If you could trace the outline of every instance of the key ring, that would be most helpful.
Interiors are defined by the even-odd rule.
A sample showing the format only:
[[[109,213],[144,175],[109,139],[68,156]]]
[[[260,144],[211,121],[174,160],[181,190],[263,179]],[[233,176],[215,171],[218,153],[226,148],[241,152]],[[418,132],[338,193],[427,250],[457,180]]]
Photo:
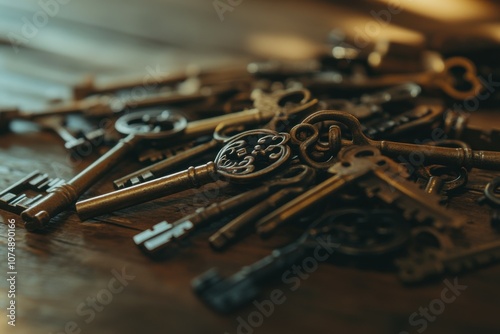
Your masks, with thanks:
[[[157,109],[153,111],[146,111],[130,113],[120,117],[115,124],[115,129],[120,133],[124,135],[133,135],[139,138],[150,140],[168,139],[180,135],[185,129],[187,125],[187,119],[179,113],[174,111]]]
[[[442,88],[445,93],[454,98],[460,100],[465,100],[477,96],[483,87],[481,82],[477,76],[477,70],[475,64],[467,58],[461,57],[454,57],[444,60],[444,69],[435,79],[435,83]],[[454,86],[454,76],[452,72],[453,68],[461,68],[465,70],[463,77],[471,86],[468,90],[460,90]]]

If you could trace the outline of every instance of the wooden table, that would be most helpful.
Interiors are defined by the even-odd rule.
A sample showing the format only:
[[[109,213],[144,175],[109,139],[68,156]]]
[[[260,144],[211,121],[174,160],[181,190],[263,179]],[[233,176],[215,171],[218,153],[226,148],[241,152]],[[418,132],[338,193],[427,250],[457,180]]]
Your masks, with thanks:
[[[124,333],[374,333],[415,333],[424,326],[421,315],[408,322],[420,308],[436,307],[447,285],[441,280],[418,287],[404,287],[393,272],[327,264],[323,264],[306,278],[299,280],[301,286],[293,291],[291,282],[271,282],[259,297],[258,302],[269,299],[273,289],[282,290],[285,301],[260,320],[255,306],[251,305],[233,314],[223,316],[213,312],[200,302],[191,291],[191,279],[213,267],[219,268],[223,274],[229,274],[261,258],[282,242],[280,238],[266,242],[253,235],[224,253],[212,252],[206,241],[211,229],[202,230],[192,241],[192,245],[168,261],[154,261],[143,255],[132,243],[133,235],[163,220],[174,221],[196,208],[212,202],[215,194],[225,197],[238,193],[238,189],[221,183],[158,200],[92,221],[81,222],[74,213],[61,214],[46,232],[28,233],[17,215],[0,211],[4,223],[13,218],[16,222],[17,316],[15,329],[7,324],[5,315],[7,304],[7,223],[0,225],[0,254],[2,258],[0,281],[0,305],[3,310],[0,333]],[[468,287],[435,318],[429,317],[425,333],[498,333],[500,329],[500,287],[500,266],[493,266],[458,277],[458,283]],[[71,163],[59,140],[49,133],[25,132],[8,134],[0,136],[0,190],[18,180],[35,169],[68,179],[89,164],[97,155],[91,156],[79,163]],[[474,170],[467,185],[468,191],[450,200],[450,208],[468,217],[471,221],[465,228],[466,237],[475,244],[499,238],[489,225],[489,209],[475,204],[481,189],[494,176],[500,173]],[[147,64],[156,64],[167,47],[158,45],[158,40],[170,38],[175,43],[197,34],[196,30],[188,30],[186,37],[155,35],[155,40],[133,45],[141,49],[141,53],[127,53],[128,57],[115,65],[111,74],[125,70],[141,74]],[[87,193],[88,197],[113,190],[109,181],[139,167],[132,156]],[[234,43],[240,31],[231,30],[231,23],[221,27],[218,21],[210,22],[221,44],[237,46],[238,52],[249,50]],[[78,73],[109,67],[114,58],[99,57],[93,60],[79,53],[79,59],[86,58],[91,65],[79,61]],[[332,26],[332,22],[327,22],[327,12],[323,13],[321,29],[311,18],[323,10],[325,3],[306,19],[296,21],[309,27],[309,37]],[[118,52],[137,42],[129,36],[118,39],[110,29],[105,35],[117,42],[111,46]],[[185,61],[186,52],[162,61],[173,68],[199,58],[207,59],[207,53]],[[500,123],[500,117],[497,111],[477,119],[487,126]],[[81,3],[61,13],[64,19],[74,18],[85,6]],[[240,22],[250,24],[250,17],[244,18],[245,6],[234,12],[233,26]],[[88,44],[86,50],[91,54],[102,47],[103,39],[99,39],[94,45]],[[127,32],[139,31],[143,36],[147,30],[161,31],[152,25],[138,30],[127,27]],[[63,57],[78,57],[79,50],[65,48]],[[57,45],[36,40],[31,46],[53,48]],[[21,53],[27,63],[40,56]],[[258,326],[244,329],[240,328],[242,320]],[[160,2],[152,1],[149,12],[154,12]],[[133,70],[129,64],[135,59],[142,61]],[[213,15],[209,20],[217,20],[212,8],[202,10]],[[3,24],[16,21],[16,16],[11,16],[11,21],[3,20]],[[9,54],[4,60],[14,61],[15,57]],[[107,20],[101,20],[101,26],[109,27]],[[249,10],[259,12],[248,2]],[[96,297],[99,303],[92,309]],[[403,14],[398,21],[409,17]],[[452,283],[455,277],[446,277]],[[134,17],[131,10],[126,14]],[[174,57],[179,63],[172,64]]]

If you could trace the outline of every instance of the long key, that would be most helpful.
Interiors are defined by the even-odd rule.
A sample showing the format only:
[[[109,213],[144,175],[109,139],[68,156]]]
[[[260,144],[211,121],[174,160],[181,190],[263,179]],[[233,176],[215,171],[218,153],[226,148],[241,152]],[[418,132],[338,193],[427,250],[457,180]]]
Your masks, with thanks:
[[[361,80],[355,76],[353,79],[348,78],[339,80],[338,73],[321,72],[311,79],[300,80],[306,84],[304,85],[312,90],[319,89],[328,89],[333,90],[336,88],[341,90],[352,89],[358,90],[363,89],[373,89],[394,86],[406,83],[413,82],[425,88],[434,90],[437,89],[442,91],[452,98],[462,101],[475,96],[479,94],[484,87],[480,80],[478,79],[476,66],[469,59],[461,57],[455,57],[444,60],[443,64],[438,64],[439,69],[432,70],[420,73],[410,74],[397,74],[383,75],[376,77],[367,77]],[[457,78],[453,70],[457,68],[462,69],[464,73],[463,78]]]
[[[163,222],[154,226],[152,230],[147,230],[138,234],[134,238],[134,242],[145,252],[150,255],[165,254],[167,250],[179,244],[178,242],[187,238],[194,232],[208,223],[224,215],[244,209],[252,206],[271,194],[277,192],[284,188],[307,183],[311,183],[314,178],[315,173],[312,168],[302,165],[291,166],[289,170],[279,175],[271,181],[267,182],[263,185],[220,203],[215,203],[205,208],[200,208],[194,213],[171,224]]]
[[[447,248],[443,249],[429,248],[425,249],[421,252],[411,254],[408,258],[398,260],[397,265],[399,268],[399,276],[402,281],[406,283],[418,283],[430,278],[447,273],[453,274],[457,274],[464,271],[468,271],[500,261],[500,241],[495,241],[490,243],[474,246],[468,249]]]
[[[82,220],[87,219],[139,204],[216,181],[221,177],[235,182],[250,182],[261,179],[275,172],[287,162],[291,155],[291,149],[287,144],[290,136],[285,133],[280,133],[270,130],[261,129],[247,131],[233,137],[219,152],[214,160],[203,165],[189,168],[185,171],[170,175],[128,188],[116,191],[76,203],[76,209]]]
[[[406,180],[405,175],[396,163],[385,157],[381,156],[379,150],[370,146],[354,146],[341,151],[342,156],[339,162],[334,165],[328,170],[333,176],[278,209],[257,222],[257,230],[260,235],[267,236],[274,232],[278,227],[298,217],[318,202],[323,200],[351,184],[356,185],[371,197],[377,197],[386,203],[394,205],[401,209],[407,219],[415,219],[422,223],[430,221],[441,228],[449,227],[458,228],[464,224],[464,219],[438,205],[439,197],[424,193],[417,185]]]
[[[225,136],[225,131],[231,131],[235,126],[239,130],[243,127],[241,123],[231,121],[235,124],[227,123],[220,123],[215,130],[213,135],[213,139],[209,141],[186,150],[175,155],[169,158],[134,172],[116,180],[113,182],[115,189],[122,189],[126,187],[137,185],[154,179],[164,175],[181,165],[200,157],[207,153],[220,148],[231,138]],[[252,124],[244,124],[248,126]]]
[[[180,133],[187,122],[185,118],[171,113],[162,112],[155,115],[150,115],[146,120],[140,117],[138,121],[133,114],[126,115],[119,119],[116,123],[117,130],[122,131],[126,128],[128,135],[119,141],[117,145],[67,183],[61,186],[20,214],[28,230],[34,230],[43,228],[58,214],[70,208],[80,196],[107,172],[119,162],[134,148],[145,141],[172,137],[174,133]],[[163,126],[166,122],[170,124],[166,131]]]
[[[180,165],[211,151],[221,147],[228,138],[224,134],[225,131],[230,131],[232,127],[255,125],[265,123],[273,117],[277,115],[285,115],[282,117],[287,117],[303,111],[316,104],[316,100],[310,101],[310,93],[306,90],[289,90],[270,94],[260,94],[255,99],[255,109],[230,114],[222,116],[188,123],[183,138],[189,138],[207,134],[207,132],[213,128],[214,139],[204,144],[194,147],[171,158],[157,163],[152,166],[146,167],[114,181],[115,189],[122,189],[126,187],[140,184],[165,174]],[[295,106],[289,106],[285,101],[301,101]],[[271,124],[271,129],[275,130],[274,124]]]
[[[328,223],[328,219],[320,218],[312,224],[304,234],[296,241],[284,247],[275,250],[268,256],[248,266],[244,267],[236,273],[227,278],[223,278],[216,269],[212,269],[192,281],[192,286],[195,293],[209,306],[219,312],[224,313],[230,312],[257,298],[261,287],[272,278],[280,274],[305,257],[312,249],[322,250],[327,259],[332,256],[340,244],[331,241],[332,237],[328,233],[329,229],[324,228]]]
[[[300,146],[299,153],[304,160],[310,159],[311,152],[321,136],[318,135],[320,130],[314,125],[329,121],[334,121],[346,126],[352,136],[352,140],[342,139],[341,146],[362,145],[370,145],[379,149],[382,154],[395,159],[408,159],[415,154],[419,154],[427,166],[432,164],[456,167],[464,167],[468,170],[472,168],[495,170],[500,170],[500,152],[492,151],[476,151],[465,148],[453,148],[425,145],[420,145],[388,141],[383,140],[381,141],[372,140],[363,134],[360,122],[353,116],[347,113],[339,111],[320,111],[310,115],[303,120],[301,124],[296,125],[290,132],[292,140]]]

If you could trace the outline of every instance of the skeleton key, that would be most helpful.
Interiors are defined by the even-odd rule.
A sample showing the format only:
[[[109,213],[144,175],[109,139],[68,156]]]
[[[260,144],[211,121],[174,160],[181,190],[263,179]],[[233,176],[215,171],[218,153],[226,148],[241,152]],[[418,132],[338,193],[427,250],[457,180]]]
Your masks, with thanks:
[[[370,197],[376,197],[389,204],[397,206],[403,213],[404,217],[409,220],[413,219],[421,223],[431,222],[440,228],[450,227],[459,228],[465,223],[463,218],[458,216],[438,205],[439,197],[424,193],[416,184],[405,180],[407,174],[401,170],[400,166],[386,157],[382,156],[377,148],[368,146],[354,146],[341,150],[341,159],[328,170],[333,176],[278,209],[257,222],[257,232],[263,236],[270,235],[280,226],[298,217],[318,202],[323,200],[351,184],[357,185],[361,189]]]
[[[59,187],[21,213],[21,216],[28,230],[34,230],[43,228],[58,214],[70,208],[82,194],[98,180],[108,171],[124,158],[129,152],[140,144],[148,140],[160,140],[166,138],[171,138],[176,134],[181,133],[187,123],[186,119],[177,114],[163,111],[151,114],[145,119],[142,113],[138,115],[130,114],[122,117],[116,122],[115,126],[120,133],[128,135],[119,141],[117,145],[67,183]],[[165,124],[169,125],[165,129]]]
[[[313,250],[320,254],[324,262],[338,249],[339,244],[332,241],[327,229],[323,229],[328,219],[323,218],[315,221],[308,229],[297,241],[279,249],[274,250],[270,255],[260,260],[249,266],[244,267],[239,271],[228,278],[224,278],[213,268],[192,281],[192,287],[197,296],[201,299],[209,306],[219,312],[224,313],[230,312],[257,298],[261,287],[267,283],[269,279],[281,274],[286,270],[309,254]]]
[[[128,186],[137,185],[163,175],[180,165],[211,151],[221,147],[230,138],[225,134],[235,128],[240,128],[251,125],[261,124],[271,120],[274,116],[283,114],[287,117],[295,114],[307,109],[317,102],[314,100],[310,101],[310,93],[305,90],[286,90],[288,91],[274,93],[269,95],[261,93],[256,94],[255,101],[256,109],[244,111],[222,116],[193,122],[189,123],[185,132],[183,138],[190,137],[196,134],[204,134],[213,127],[215,131],[213,140],[180,153],[175,156],[130,174],[114,181],[115,189],[122,189]],[[275,131],[274,124],[269,127]],[[294,102],[299,103],[296,106]]]
[[[319,85],[319,89],[329,87],[330,90],[335,88],[344,90],[349,89],[372,89],[397,85],[410,82],[416,83],[424,88],[441,90],[449,96],[457,100],[465,100],[473,97],[479,94],[484,87],[477,76],[476,66],[469,59],[461,57],[447,58],[439,69],[413,74],[398,74],[382,75],[377,77],[353,78],[344,78],[337,73],[320,73],[313,79],[305,80],[305,86],[313,90],[318,88],[314,87]],[[457,78],[453,71],[455,69],[460,69],[464,71],[463,78]],[[462,85],[465,81],[465,85],[461,86]]]
[[[382,138],[386,139],[402,135],[412,131],[415,131],[424,127],[428,127],[437,121],[444,112],[444,108],[439,105],[420,105],[410,110],[394,116],[362,124],[363,132],[369,137],[373,139],[378,139]]]
[[[419,179],[417,182],[423,182],[424,187],[424,191],[430,194],[441,195],[441,203],[445,203],[448,200],[447,193],[465,186],[468,180],[468,174],[465,168],[454,169],[446,166],[432,165],[433,166],[420,167],[417,172]]]
[[[492,151],[476,151],[465,148],[452,148],[427,145],[420,145],[387,141],[376,141],[368,138],[362,131],[362,127],[358,120],[353,116],[347,113],[338,111],[319,111],[305,118],[302,123],[295,126],[290,133],[292,141],[299,146],[299,154],[304,161],[311,161],[317,159],[313,156],[315,147],[321,141],[320,129],[314,125],[321,125],[321,122],[335,122],[346,127],[349,130],[352,140],[340,139],[342,134],[339,126],[335,135],[334,144],[338,145],[341,141],[341,146],[358,145],[371,145],[378,148],[382,154],[397,159],[405,158],[406,159],[417,154],[428,164],[447,165],[445,166],[473,168],[496,170],[500,170],[500,152]],[[333,156],[321,157],[326,160],[333,160]],[[329,166],[327,161],[324,166]],[[325,151],[331,153],[330,149]]]
[[[247,131],[233,137],[219,152],[214,160],[198,167],[191,167],[184,171],[167,176],[128,188],[116,191],[79,202],[76,206],[77,211],[82,220],[90,218],[142,203],[196,187],[209,183],[216,182],[220,177],[235,182],[252,182],[263,178],[275,172],[287,162],[292,154],[288,145],[289,135],[285,133],[278,133],[271,130],[261,129]]]
[[[157,225],[151,230],[144,231],[134,237],[134,241],[144,251],[150,255],[163,254],[174,246],[177,246],[179,241],[186,239],[195,231],[209,222],[229,213],[241,210],[252,206],[270,194],[278,192],[289,187],[307,183],[311,183],[315,175],[315,171],[311,168],[304,165],[295,165],[288,170],[278,175],[274,178],[263,185],[220,203],[215,203],[206,208],[199,209],[194,213],[171,224],[164,222]]]
[[[412,284],[421,282],[427,279],[447,273],[453,274],[457,274],[464,271],[469,271],[500,261],[500,241],[495,241],[490,243],[473,246],[469,248],[426,248],[420,252],[411,253],[409,257],[403,259],[399,259],[396,264],[399,268],[399,277],[405,283]]]
[[[104,138],[105,133],[101,131],[98,133],[101,138],[96,138],[92,141],[86,140],[88,139],[84,137],[76,138],[64,125],[65,121],[63,117],[57,116],[53,116],[49,117],[37,118],[36,123],[44,129],[50,130],[54,132],[65,141],[65,145],[64,145],[66,149],[77,153],[82,151],[85,151],[94,143],[102,142]]]
[[[236,69],[200,70],[200,69],[191,67],[184,71],[177,73],[170,74],[162,76],[155,76],[154,83],[158,86],[168,86],[173,87],[189,80],[193,79],[197,79],[203,84],[226,82],[242,81],[250,77],[245,70]],[[122,80],[105,84],[98,84],[93,80],[89,80],[74,88],[74,96],[78,99],[83,98],[90,95],[103,94],[125,90],[129,90],[138,87],[145,87],[144,77],[134,80]]]

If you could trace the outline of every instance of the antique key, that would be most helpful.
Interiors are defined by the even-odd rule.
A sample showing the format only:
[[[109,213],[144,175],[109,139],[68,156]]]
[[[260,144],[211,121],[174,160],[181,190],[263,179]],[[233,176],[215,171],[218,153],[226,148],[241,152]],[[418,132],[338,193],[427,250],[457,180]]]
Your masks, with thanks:
[[[228,278],[223,278],[216,269],[211,269],[192,281],[192,287],[197,296],[205,302],[208,306],[221,313],[228,313],[256,299],[262,287],[272,278],[283,273],[292,266],[314,251],[319,261],[326,261],[335,255],[340,245],[333,240],[329,226],[329,212],[322,217],[313,222],[297,241],[274,251],[268,256],[250,265],[243,268]]]
[[[226,135],[226,132],[230,133],[233,129],[240,130],[244,127],[238,120],[237,122],[231,121],[231,123],[220,123],[216,128],[213,135],[213,139],[201,144],[185,150],[169,158],[129,174],[114,181],[113,182],[115,189],[120,189],[146,182],[164,175],[176,168],[214,150],[220,149],[224,143],[231,139],[231,137]],[[244,125],[252,125],[252,123],[248,123]]]
[[[483,86],[477,75],[476,65],[468,59],[461,57],[447,58],[438,69],[414,74],[397,74],[383,75],[376,77],[363,77],[345,78],[338,73],[323,72],[318,74],[311,79],[307,78],[303,80],[304,86],[314,91],[320,89],[331,89],[352,90],[373,89],[392,86],[410,82],[418,84],[424,88],[441,90],[449,96],[457,100],[462,101],[475,96],[481,92]],[[463,78],[457,77],[454,73],[454,69],[460,69],[464,71]]]
[[[468,180],[468,171],[463,167],[455,169],[446,166],[432,165],[431,166],[421,167],[417,170],[418,178],[417,182],[423,183],[424,191],[430,194],[441,195],[441,203],[445,203],[448,199],[447,194],[466,185]]]
[[[283,92],[278,92],[271,94],[258,93],[254,103],[256,108],[252,110],[239,112],[223,116],[193,122],[189,123],[183,137],[192,136],[196,133],[205,134],[206,130],[210,129],[214,126],[213,140],[180,153],[173,157],[137,171],[118,179],[113,182],[116,189],[122,189],[126,187],[146,182],[163,175],[180,165],[213,150],[219,149],[226,141],[230,139],[225,133],[229,132],[233,129],[265,123],[270,120],[275,116],[284,114],[282,118],[288,120],[287,116],[294,115],[307,109],[317,102],[314,100],[310,101],[310,93],[306,90],[288,90]],[[276,125],[274,123],[269,127],[273,130],[277,130]]]
[[[415,220],[421,223],[430,222],[440,228],[459,228],[465,223],[464,219],[438,205],[439,197],[424,192],[415,184],[406,180],[407,175],[398,164],[388,158],[381,155],[379,150],[372,146],[352,146],[341,150],[340,155],[340,161],[329,168],[328,172],[334,175],[330,178],[289,202],[257,222],[257,232],[263,236],[269,235],[282,225],[298,217],[316,203],[325,199],[349,185],[356,185],[370,197],[375,197],[402,210],[405,218],[409,220]]]
[[[190,167],[185,171],[166,176],[141,184],[82,201],[75,204],[79,216],[83,220],[142,203],[213,182],[221,178],[237,182],[252,182],[263,178],[275,172],[287,162],[291,155],[291,151],[288,145],[289,135],[285,133],[279,133],[271,130],[262,129],[247,131],[233,137],[219,152],[214,160],[198,167]]]
[[[198,229],[213,220],[230,213],[251,207],[263,199],[271,194],[280,192],[302,184],[308,184],[312,182],[316,172],[310,167],[303,165],[295,165],[286,171],[278,175],[271,180],[256,188],[234,197],[219,203],[215,203],[205,208],[201,208],[192,214],[185,217],[171,224],[163,222],[154,226],[152,230],[147,230],[138,234],[134,238],[134,242],[144,251],[150,255],[165,254],[166,251],[178,245],[180,241],[186,239]]]
[[[58,214],[70,208],[83,193],[96,182],[99,178],[113,167],[119,162],[133,149],[143,142],[149,140],[161,140],[167,138],[172,138],[175,134],[180,134],[185,127],[187,123],[186,119],[177,114],[164,111],[149,114],[147,118],[142,113],[138,115],[130,114],[122,117],[116,122],[115,126],[120,133],[128,135],[119,141],[117,145],[67,183],[62,185],[37,202],[21,213],[21,216],[28,230],[36,230],[44,227]],[[164,127],[166,123],[169,127]]]
[[[333,144],[341,146],[358,145],[371,145],[378,148],[382,154],[396,159],[401,158],[407,159],[418,154],[426,164],[445,165],[455,167],[464,167],[468,169],[474,168],[496,170],[500,170],[500,152],[492,151],[476,151],[465,148],[452,148],[427,145],[420,145],[387,141],[374,141],[363,134],[361,125],[355,117],[345,112],[335,111],[319,111],[305,118],[302,123],[295,126],[290,133],[292,142],[299,146],[299,154],[304,161],[326,160],[324,165],[328,167],[328,161],[333,159],[332,149],[318,151],[316,147],[325,145],[329,146]],[[334,137],[326,144],[322,144],[321,137],[321,130],[316,126],[321,126],[321,122],[332,122],[345,127],[350,133],[352,140],[342,139],[342,131],[339,125],[335,127]],[[323,152],[327,152],[322,157],[314,154]]]
[[[224,313],[230,312],[257,298],[259,291],[270,279],[283,273],[313,251],[317,261],[326,261],[338,255],[350,257],[366,257],[371,260],[377,257],[392,254],[399,249],[410,239],[409,224],[405,223],[397,214],[390,210],[376,210],[344,209],[328,212],[314,222],[298,240],[282,248],[275,250],[268,256],[249,266],[244,267],[236,273],[227,278],[223,278],[216,269],[211,269],[192,281],[193,290],[207,305],[219,312]]]

